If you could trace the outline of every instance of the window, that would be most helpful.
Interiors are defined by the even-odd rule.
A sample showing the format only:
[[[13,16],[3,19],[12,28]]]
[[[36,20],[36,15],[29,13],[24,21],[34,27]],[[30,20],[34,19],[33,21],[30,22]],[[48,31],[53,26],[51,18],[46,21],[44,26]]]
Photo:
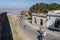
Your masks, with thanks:
[[[52,19],[50,17],[49,15],[49,19]]]
[[[49,19],[46,19],[46,23],[48,20]]]
[[[40,19],[40,25],[43,25],[43,19]]]
[[[36,23],[36,17],[35,19],[35,25]]]
[[[60,19],[57,19],[55,22],[54,27],[59,28],[60,26]]]

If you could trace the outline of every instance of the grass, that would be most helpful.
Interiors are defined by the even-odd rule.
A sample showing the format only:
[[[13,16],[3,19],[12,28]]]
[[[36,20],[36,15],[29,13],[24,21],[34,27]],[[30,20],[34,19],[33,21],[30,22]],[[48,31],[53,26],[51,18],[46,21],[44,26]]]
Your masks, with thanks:
[[[18,24],[17,20],[18,22],[18,17],[16,15],[9,13],[7,15],[10,23],[11,29],[13,35],[13,39],[16,40],[30,40],[32,39],[27,36],[26,35],[23,30],[19,27],[18,28]]]

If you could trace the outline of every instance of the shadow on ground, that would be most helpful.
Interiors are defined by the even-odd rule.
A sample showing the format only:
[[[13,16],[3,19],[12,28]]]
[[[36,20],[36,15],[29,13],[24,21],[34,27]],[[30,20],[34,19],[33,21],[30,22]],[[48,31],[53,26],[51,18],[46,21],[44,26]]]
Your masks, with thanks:
[[[7,16],[7,12],[3,12],[5,13],[0,14],[0,33],[1,37],[0,35],[0,40],[13,40],[13,38],[10,26],[9,21]]]
[[[59,30],[48,28],[48,30],[60,32],[60,30]]]
[[[54,23],[50,25],[50,27],[49,25],[47,29],[53,31],[55,31],[60,32],[60,30],[53,28]]]

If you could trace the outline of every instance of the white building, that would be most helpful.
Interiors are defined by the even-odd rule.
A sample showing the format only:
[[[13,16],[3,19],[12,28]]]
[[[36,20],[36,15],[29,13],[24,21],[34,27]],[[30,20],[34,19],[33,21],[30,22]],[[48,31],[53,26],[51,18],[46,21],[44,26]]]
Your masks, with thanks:
[[[39,14],[35,13],[32,13],[32,24],[34,24],[40,26],[46,27],[47,25],[46,26],[47,22],[46,23],[47,16],[46,15],[42,13],[37,13]]]
[[[48,16],[47,27],[50,28],[60,30],[60,10],[51,10],[53,11],[48,11],[47,18]]]
[[[47,14],[38,14],[32,13],[32,24],[33,24],[45,27],[53,29],[60,30],[60,10],[52,10],[47,12],[49,13]]]

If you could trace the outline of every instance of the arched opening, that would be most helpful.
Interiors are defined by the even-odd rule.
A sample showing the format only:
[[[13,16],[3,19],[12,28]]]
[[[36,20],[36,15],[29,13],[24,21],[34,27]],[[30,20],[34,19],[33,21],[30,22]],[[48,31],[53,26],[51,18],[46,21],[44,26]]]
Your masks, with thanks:
[[[59,28],[60,28],[60,19],[56,19],[55,22],[54,27]]]
[[[36,23],[36,17],[35,19],[35,25]]]
[[[40,19],[40,25],[43,25],[43,19]]]

